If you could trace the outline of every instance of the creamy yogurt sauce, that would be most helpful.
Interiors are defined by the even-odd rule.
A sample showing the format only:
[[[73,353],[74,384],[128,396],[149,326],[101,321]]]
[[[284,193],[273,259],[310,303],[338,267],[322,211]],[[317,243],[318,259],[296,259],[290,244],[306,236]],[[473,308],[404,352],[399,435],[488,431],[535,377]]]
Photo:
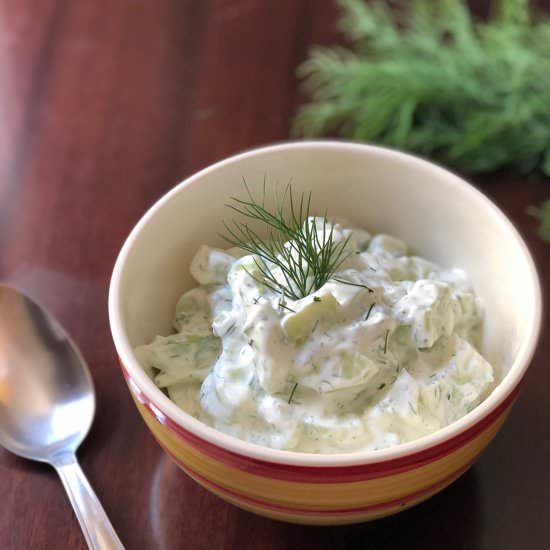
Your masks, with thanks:
[[[174,320],[176,335],[156,337],[151,344],[137,348],[136,353],[151,376],[178,406],[208,425],[249,442],[280,449],[317,453],[329,453],[379,449],[406,442],[433,432],[457,420],[477,406],[491,390],[494,380],[492,366],[476,351],[482,310],[465,273],[459,269],[444,269],[420,257],[408,255],[406,243],[389,235],[372,236],[366,231],[342,222],[333,222],[334,239],[341,242],[348,238],[346,259],[327,283],[303,300],[291,301],[259,283],[254,257],[236,249],[225,251],[202,245],[191,263],[190,272],[200,286],[185,293],[177,303]],[[320,229],[324,220],[311,217],[308,221]]]

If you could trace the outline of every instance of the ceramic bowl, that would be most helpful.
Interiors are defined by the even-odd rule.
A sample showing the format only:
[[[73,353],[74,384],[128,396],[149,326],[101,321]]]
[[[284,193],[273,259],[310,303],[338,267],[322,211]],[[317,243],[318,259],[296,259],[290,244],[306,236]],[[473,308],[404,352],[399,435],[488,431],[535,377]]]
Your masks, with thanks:
[[[513,225],[488,198],[457,176],[425,160],[388,149],[350,143],[321,141],[288,143],[256,149],[219,162],[186,179],[154,204],[133,229],[120,253],[113,272],[109,297],[109,314],[113,337],[127,385],[139,411],[156,440],[187,474],[209,490],[237,506],[273,518],[299,523],[328,524],[356,522],[385,516],[414,505],[444,488],[469,468],[503,424],[515,400],[538,339],[541,316],[541,291],[533,260]],[[260,190],[264,177],[284,183],[292,179],[295,191],[312,191],[316,208],[360,225],[372,232],[386,232],[403,238],[415,252],[444,266],[460,266],[468,273],[485,306],[482,351],[495,367],[498,382],[489,397],[469,414],[440,431],[405,444],[382,450],[340,454],[311,454],[274,450],[242,441],[208,427],[180,409],[159,390],[140,365],[132,349],[149,341],[157,334],[169,335],[174,307],[179,295],[194,285],[187,268],[200,243],[224,247],[218,234],[228,213],[225,203],[231,195],[242,195],[244,176],[252,189]]]

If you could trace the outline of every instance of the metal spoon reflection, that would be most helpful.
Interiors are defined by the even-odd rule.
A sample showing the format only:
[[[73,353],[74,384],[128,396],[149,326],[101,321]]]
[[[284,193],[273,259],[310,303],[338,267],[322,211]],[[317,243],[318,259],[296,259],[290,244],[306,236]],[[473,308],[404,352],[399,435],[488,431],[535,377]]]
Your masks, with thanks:
[[[0,444],[13,453],[26,458],[51,464],[57,471],[67,492],[89,547],[93,549],[123,549],[122,545],[77,461],[76,450],[90,429],[95,410],[95,396],[92,380],[84,360],[66,332],[56,320],[29,298],[13,288],[0,284]]]

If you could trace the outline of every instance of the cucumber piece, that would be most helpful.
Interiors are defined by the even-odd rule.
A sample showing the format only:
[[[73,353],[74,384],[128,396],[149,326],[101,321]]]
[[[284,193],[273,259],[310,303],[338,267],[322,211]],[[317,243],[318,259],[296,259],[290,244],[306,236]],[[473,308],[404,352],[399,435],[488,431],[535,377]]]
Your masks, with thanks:
[[[179,299],[177,303],[173,323],[176,330],[181,331],[183,330],[188,331],[188,327],[191,327],[192,333],[198,333],[202,335],[207,335],[211,333],[210,324],[211,313],[206,290],[202,286],[191,290],[183,294]]]
[[[204,285],[213,283],[222,284],[226,283],[228,273],[237,258],[233,255],[221,250],[204,245],[201,245],[190,264],[190,272],[197,282]]]
[[[329,320],[335,316],[339,306],[338,302],[331,293],[313,295],[291,303],[287,306],[294,311],[289,313],[284,316],[281,323],[284,331],[288,338],[298,343],[302,343],[311,333],[315,323],[324,320]]]
[[[407,245],[402,240],[392,236],[384,234],[378,234],[372,238],[367,249],[371,253],[376,253],[380,251],[385,251],[395,257],[405,256],[407,253]]]
[[[154,367],[160,371],[155,377],[155,383],[160,387],[165,387],[182,382],[203,381],[220,354],[220,340],[211,334],[206,336],[200,335],[190,335],[183,333],[178,333],[167,337],[157,336],[150,345],[140,347],[140,354],[150,367]]]

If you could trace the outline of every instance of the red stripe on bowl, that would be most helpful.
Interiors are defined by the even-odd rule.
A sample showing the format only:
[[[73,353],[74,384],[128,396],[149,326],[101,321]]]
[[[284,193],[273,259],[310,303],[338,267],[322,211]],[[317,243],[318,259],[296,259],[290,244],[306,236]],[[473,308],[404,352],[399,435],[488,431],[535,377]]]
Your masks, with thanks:
[[[474,464],[476,459],[472,460],[468,464],[441,480],[425,488],[406,495],[400,498],[371,505],[338,509],[315,509],[275,504],[241,494],[212,481],[185,465],[182,465],[174,455],[165,449],[165,450],[184,472],[206,487],[214,490],[256,507],[291,514],[300,514],[316,517],[350,515],[381,511],[401,505],[405,506],[410,503],[423,499],[443,489],[460,476]]]

